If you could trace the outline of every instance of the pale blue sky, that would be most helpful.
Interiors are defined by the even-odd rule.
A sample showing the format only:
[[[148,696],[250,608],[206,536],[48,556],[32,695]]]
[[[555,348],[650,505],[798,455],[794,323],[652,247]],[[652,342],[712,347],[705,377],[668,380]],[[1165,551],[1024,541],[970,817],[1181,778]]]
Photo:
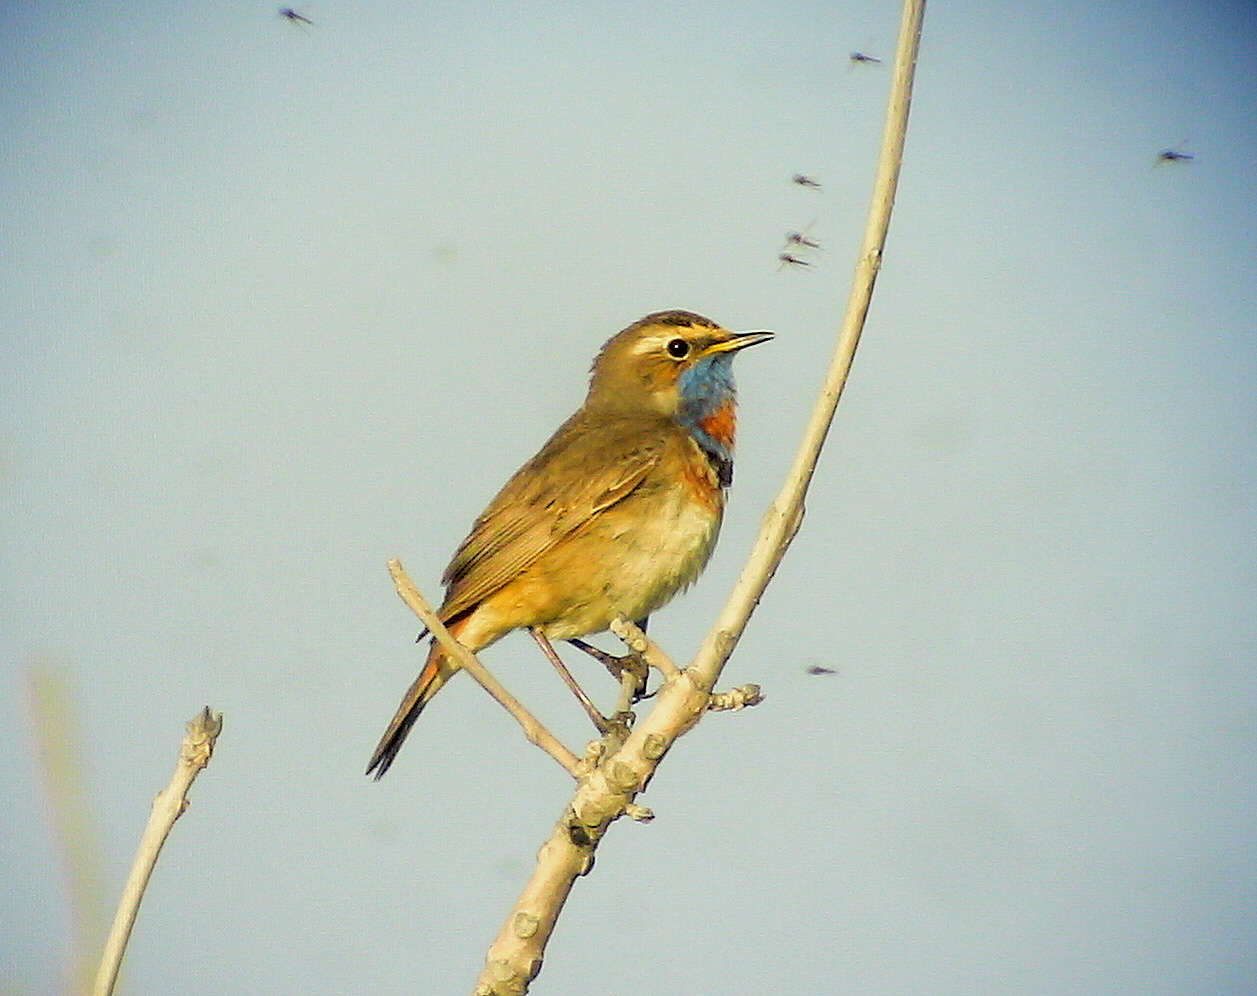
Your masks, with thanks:
[[[380,784],[361,776],[370,751],[420,662],[415,623],[393,593],[383,563],[398,555],[431,598],[450,554],[485,501],[582,398],[589,359],[608,336],[648,311],[679,306],[779,337],[737,361],[742,407],[738,470],[720,549],[701,583],[652,621],[652,633],[679,658],[692,650],[723,599],[781,478],[833,345],[871,185],[889,69],[847,63],[856,48],[890,60],[899,15],[895,3],[353,4],[311,0],[305,30],[262,3],[9,4],[0,9],[0,225],[0,511],[0,789],[12,823],[0,865],[0,991],[26,996],[63,993],[67,903],[32,749],[23,675],[49,666],[73,688],[112,900],[188,717],[206,702],[227,717],[220,749],[162,857],[129,954],[122,992],[466,992],[569,787],[469,680],[450,684]],[[1257,6],[1251,3],[933,3],[928,16],[899,202],[865,339],[798,537],[725,675],[765,686],[762,707],[709,720],[683,741],[645,797],[656,823],[616,826],[568,905],[536,994],[804,992],[936,996],[1248,994],[1257,989],[1257,546]],[[574,747],[588,738],[581,716],[525,638],[508,638],[484,659]],[[806,226],[824,248],[809,271],[777,269],[782,234]],[[789,184],[796,171],[821,180],[821,193]],[[1172,146],[1196,161],[1153,165]]]

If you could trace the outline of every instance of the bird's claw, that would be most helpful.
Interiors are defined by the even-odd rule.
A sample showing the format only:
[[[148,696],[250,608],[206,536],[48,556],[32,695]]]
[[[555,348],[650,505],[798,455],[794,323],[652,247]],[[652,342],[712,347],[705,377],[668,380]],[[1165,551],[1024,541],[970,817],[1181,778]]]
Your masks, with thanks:
[[[638,653],[629,653],[622,655],[613,655],[580,639],[572,638],[569,642],[604,665],[613,677],[619,682],[626,672],[634,677],[635,685],[632,701],[637,702],[650,697],[655,693],[647,694],[646,689],[649,667]]]

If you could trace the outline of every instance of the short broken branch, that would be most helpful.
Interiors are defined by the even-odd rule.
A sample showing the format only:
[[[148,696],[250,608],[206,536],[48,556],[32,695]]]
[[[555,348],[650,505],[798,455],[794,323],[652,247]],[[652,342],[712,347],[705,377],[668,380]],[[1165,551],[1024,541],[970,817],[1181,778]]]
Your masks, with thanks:
[[[707,711],[737,711],[749,706],[756,705],[763,701],[764,696],[759,685],[753,683],[731,689],[725,692],[710,694]]]

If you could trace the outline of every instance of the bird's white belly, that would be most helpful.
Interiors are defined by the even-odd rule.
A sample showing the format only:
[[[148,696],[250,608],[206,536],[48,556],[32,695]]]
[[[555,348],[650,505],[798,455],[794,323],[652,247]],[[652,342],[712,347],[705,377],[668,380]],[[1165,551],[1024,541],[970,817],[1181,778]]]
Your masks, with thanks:
[[[713,509],[678,490],[668,497],[647,521],[639,521],[610,538],[601,563],[590,569],[591,581],[596,579],[578,606],[572,606],[563,618],[542,628],[551,639],[565,639],[605,630],[617,615],[632,621],[644,619],[696,580],[714,549],[722,516],[719,504]]]

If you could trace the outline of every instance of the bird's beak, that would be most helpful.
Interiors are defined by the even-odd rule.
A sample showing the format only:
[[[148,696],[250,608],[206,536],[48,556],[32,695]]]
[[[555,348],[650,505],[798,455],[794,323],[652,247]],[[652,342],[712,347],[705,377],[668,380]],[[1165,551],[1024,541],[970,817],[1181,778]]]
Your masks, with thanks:
[[[731,333],[729,338],[715,342],[708,347],[705,352],[709,354],[735,351],[773,339],[776,333],[766,330],[755,330],[743,332]]]

